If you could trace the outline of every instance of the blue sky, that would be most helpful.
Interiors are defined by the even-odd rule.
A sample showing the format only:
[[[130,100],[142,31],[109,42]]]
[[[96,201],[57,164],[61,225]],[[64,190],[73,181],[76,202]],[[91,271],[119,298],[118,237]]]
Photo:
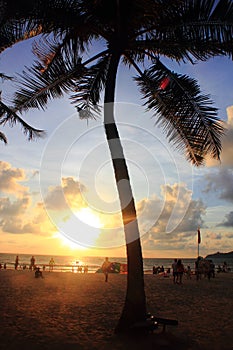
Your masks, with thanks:
[[[1,199],[0,214],[0,243],[2,252],[45,254],[125,256],[124,234],[120,216],[119,204],[109,154],[104,134],[102,118],[87,123],[78,119],[77,113],[67,97],[50,102],[46,111],[31,110],[23,117],[34,126],[46,130],[46,137],[29,143],[17,125],[13,128],[3,127],[9,143],[7,146],[1,145],[0,182]],[[197,253],[197,226],[201,227],[202,241],[200,247],[200,255],[221,251],[226,252],[232,250],[233,244],[233,170],[233,81],[232,77],[233,63],[229,58],[216,58],[204,63],[180,65],[166,61],[167,66],[179,73],[187,74],[199,80],[202,90],[210,95],[219,109],[219,117],[224,121],[227,131],[223,144],[222,160],[221,164],[208,160],[206,167],[194,168],[168,143],[161,130],[154,125],[156,119],[142,107],[143,101],[132,78],[136,74],[122,65],[118,75],[116,98],[116,117],[131,177],[131,182],[136,202],[144,257],[195,257]],[[31,61],[29,42],[23,42],[3,52],[0,57],[0,71],[12,76]],[[14,84],[6,82],[2,85],[4,102],[10,102]]]

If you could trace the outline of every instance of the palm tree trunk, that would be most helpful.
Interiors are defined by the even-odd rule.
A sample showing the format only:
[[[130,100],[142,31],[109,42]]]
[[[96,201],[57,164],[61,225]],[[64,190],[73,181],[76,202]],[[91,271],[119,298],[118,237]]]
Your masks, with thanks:
[[[104,125],[113,165],[118,193],[120,201],[125,234],[128,265],[127,284],[127,288],[125,302],[121,317],[115,330],[117,332],[127,332],[135,322],[144,320],[146,315],[146,300],[144,288],[144,284],[143,263],[141,245],[135,205],[130,182],[129,175],[120,139],[114,117],[114,99],[117,71],[121,55],[117,53],[112,55],[109,67],[104,100],[105,104],[104,109]]]

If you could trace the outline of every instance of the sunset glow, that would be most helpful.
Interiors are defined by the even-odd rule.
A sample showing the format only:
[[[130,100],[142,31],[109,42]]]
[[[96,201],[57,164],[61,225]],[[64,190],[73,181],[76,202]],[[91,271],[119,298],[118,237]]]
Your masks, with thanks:
[[[119,201],[102,119],[86,121],[77,118],[77,114],[67,97],[51,103],[49,111],[30,110],[24,117],[30,119],[33,126],[46,131],[46,137],[29,143],[17,125],[13,128],[3,127],[10,144],[3,148],[0,166],[1,208],[0,243],[2,252],[67,255],[75,253],[96,256],[125,256],[125,239]],[[135,200],[144,257],[165,257],[176,256],[195,257],[197,252],[196,238],[197,226],[201,228],[202,235],[201,252],[202,256],[218,251],[229,252],[232,248],[232,235],[233,219],[232,210],[233,196],[232,192],[233,166],[233,126],[232,81],[229,72],[232,68],[232,62],[225,59],[199,63],[194,67],[170,65],[170,68],[198,79],[202,87],[213,96],[226,130],[222,144],[221,163],[207,159],[206,167],[190,168],[184,157],[180,160],[180,156],[163,135],[160,128],[155,127],[155,116],[145,110],[141,105],[141,97],[129,71],[123,67],[119,72],[115,107],[118,125],[130,175],[131,184]],[[25,42],[3,52],[1,63],[2,72],[11,77],[26,65],[31,64],[31,58],[26,53],[30,49]],[[2,101],[12,94],[12,86],[5,80],[2,90]]]
[[[104,226],[103,223],[101,223],[100,217],[93,211],[90,208],[86,207],[87,208],[83,208],[76,212],[75,215],[83,222],[91,226],[96,228],[100,228]]]
[[[59,229],[61,229],[61,237],[65,237],[64,238],[65,245],[69,242],[68,246],[74,249],[78,248],[79,246],[83,247],[95,247],[97,240],[100,234],[100,230],[103,226],[98,215],[88,207],[86,207],[74,212],[76,213],[59,224]]]

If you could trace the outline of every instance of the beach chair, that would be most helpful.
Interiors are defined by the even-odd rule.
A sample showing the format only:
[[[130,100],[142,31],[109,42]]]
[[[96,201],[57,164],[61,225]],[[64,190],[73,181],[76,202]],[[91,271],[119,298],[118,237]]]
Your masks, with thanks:
[[[158,325],[156,321],[151,318],[149,318],[144,321],[134,323],[131,327],[131,331],[134,332],[135,332],[136,330],[137,334],[146,333],[151,333],[156,329],[158,328]]]
[[[158,327],[161,326],[162,326],[162,332],[165,332],[166,328],[167,325],[172,326],[177,326],[178,324],[178,320],[163,318],[158,317],[154,317],[152,316],[155,321],[156,322],[157,322]]]
[[[146,320],[144,321],[135,323],[131,328],[132,331],[147,332],[151,333],[155,330],[157,330],[161,325],[162,327],[162,332],[165,332],[166,330],[166,326],[176,326],[178,325],[178,321],[177,320],[164,318],[152,316],[151,314],[148,314]]]

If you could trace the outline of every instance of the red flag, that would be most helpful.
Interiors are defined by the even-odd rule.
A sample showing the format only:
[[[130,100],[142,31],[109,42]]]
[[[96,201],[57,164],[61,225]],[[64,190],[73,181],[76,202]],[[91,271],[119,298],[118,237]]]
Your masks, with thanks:
[[[198,233],[198,244],[202,243],[201,242],[201,235],[199,227],[197,231]]]
[[[159,89],[165,90],[168,86],[170,82],[170,81],[169,77],[166,77],[162,79],[159,86],[161,88]]]

